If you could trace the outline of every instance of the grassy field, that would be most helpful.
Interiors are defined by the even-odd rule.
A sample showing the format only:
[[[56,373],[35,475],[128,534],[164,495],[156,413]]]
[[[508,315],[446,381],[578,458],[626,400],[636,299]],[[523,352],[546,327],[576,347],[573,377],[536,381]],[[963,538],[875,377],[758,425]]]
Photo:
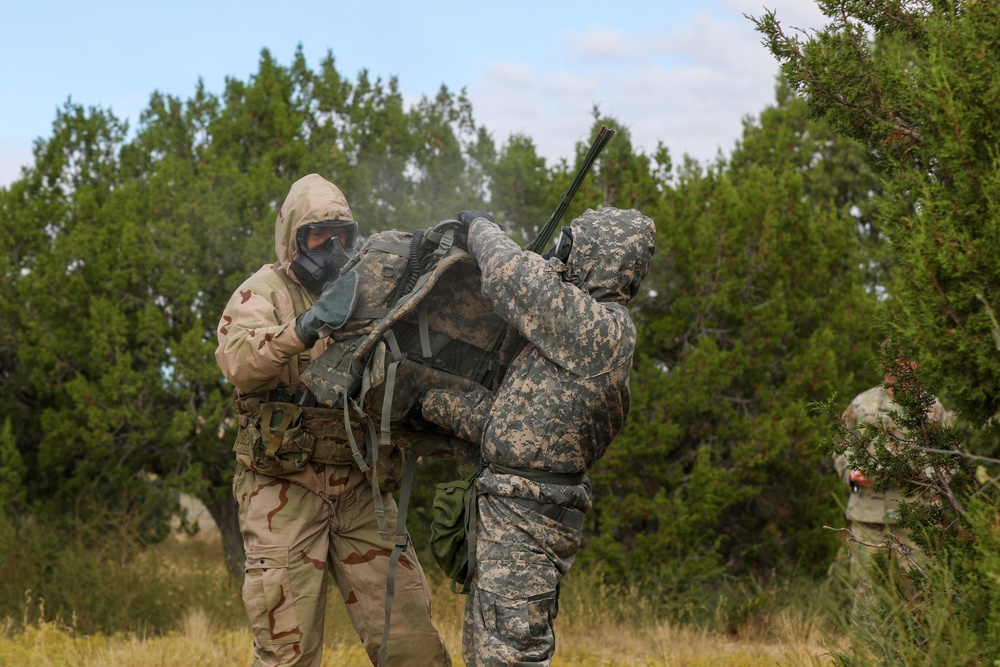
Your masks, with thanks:
[[[611,596],[598,583],[571,577],[566,580],[556,623],[557,651],[553,666],[645,667],[655,665],[681,665],[695,667],[816,666],[829,664],[830,640],[824,637],[822,620],[805,605],[790,604],[755,615],[753,629],[746,627],[725,633],[694,629],[686,625],[647,621],[643,600]],[[30,618],[0,620],[0,665],[112,667],[248,666],[252,637],[243,620],[238,591],[212,594],[212,604],[190,607],[177,618],[174,628],[167,633],[85,634],[74,630],[74,619],[46,619],[43,600],[32,600]],[[169,568],[173,576],[198,581],[225,581],[227,577],[220,556],[217,534],[211,530],[190,540],[172,538],[149,553],[148,566]],[[351,667],[369,665],[338,598],[332,600],[328,612],[323,666]],[[461,665],[462,596],[453,594],[432,572],[435,620],[452,654],[456,667]]]

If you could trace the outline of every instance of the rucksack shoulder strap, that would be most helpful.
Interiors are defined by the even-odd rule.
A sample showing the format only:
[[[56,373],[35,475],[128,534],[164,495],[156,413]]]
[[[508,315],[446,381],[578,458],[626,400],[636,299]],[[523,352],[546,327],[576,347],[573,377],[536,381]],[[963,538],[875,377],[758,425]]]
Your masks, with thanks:
[[[305,312],[308,308],[303,297],[302,286],[297,283],[288,275],[286,271],[279,269],[274,270],[281,278],[284,283],[292,301],[295,314],[296,317]]]

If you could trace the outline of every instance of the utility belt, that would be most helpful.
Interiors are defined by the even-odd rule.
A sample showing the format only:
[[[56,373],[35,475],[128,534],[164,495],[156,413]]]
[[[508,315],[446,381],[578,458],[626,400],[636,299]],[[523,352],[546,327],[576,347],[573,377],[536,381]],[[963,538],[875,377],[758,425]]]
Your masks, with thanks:
[[[517,475],[540,484],[548,484],[570,486],[578,485],[583,483],[585,476],[585,472],[571,473],[557,473],[546,471],[517,469],[490,462],[489,467],[493,473]],[[546,503],[524,498],[512,497],[508,500],[548,517],[571,528],[579,529],[583,527],[584,519],[584,513],[579,510],[562,506],[552,503]]]
[[[352,449],[342,411],[325,408],[305,407],[290,402],[267,399],[287,397],[287,392],[272,392],[267,396],[238,399],[236,403],[239,431],[233,450],[241,461],[257,472],[270,475],[290,474],[303,470],[310,462],[337,465],[357,465],[363,469],[367,453],[364,438]],[[349,424],[355,433],[364,433],[367,426],[352,416]]]

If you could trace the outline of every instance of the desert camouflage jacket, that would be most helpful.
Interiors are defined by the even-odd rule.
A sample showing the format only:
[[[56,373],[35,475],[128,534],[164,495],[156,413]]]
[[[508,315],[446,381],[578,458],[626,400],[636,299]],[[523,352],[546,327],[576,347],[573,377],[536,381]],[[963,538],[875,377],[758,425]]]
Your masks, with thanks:
[[[297,300],[301,302],[301,308],[308,308],[314,301],[313,295],[300,285],[290,268],[291,263],[299,254],[295,233],[300,226],[326,220],[353,220],[352,215],[345,197],[337,187],[316,174],[310,174],[293,184],[279,212],[275,227],[275,249],[278,261],[264,266],[242,284],[228,302],[218,326],[216,360],[225,377],[235,386],[241,397],[298,382],[300,372],[310,360],[322,354],[331,342],[324,338],[309,350],[294,331]]]
[[[896,524],[898,516],[898,504],[904,500],[914,501],[914,498],[906,498],[896,490],[890,490],[886,493],[876,493],[871,486],[859,486],[851,490],[846,511],[846,518],[852,521],[867,523]],[[849,428],[864,422],[888,421],[894,434],[898,436],[902,434],[889,417],[891,412],[897,412],[901,410],[883,386],[878,386],[863,392],[853,399],[843,415],[843,420]],[[954,418],[936,398],[928,410],[928,417],[945,425],[950,425]],[[846,453],[834,456],[834,466],[843,483],[849,485],[851,469]]]
[[[424,401],[424,416],[481,447],[483,461],[516,469],[568,473],[586,472],[604,454],[625,423],[630,407],[629,376],[637,334],[626,306],[647,271],[655,243],[653,221],[634,210],[603,209],[588,211],[572,222],[573,244],[567,263],[522,250],[495,225],[481,219],[472,223],[468,245],[482,272],[482,290],[499,316],[520,332],[529,343],[512,362],[497,392],[462,392],[431,390]],[[509,489],[509,495],[526,495]]]

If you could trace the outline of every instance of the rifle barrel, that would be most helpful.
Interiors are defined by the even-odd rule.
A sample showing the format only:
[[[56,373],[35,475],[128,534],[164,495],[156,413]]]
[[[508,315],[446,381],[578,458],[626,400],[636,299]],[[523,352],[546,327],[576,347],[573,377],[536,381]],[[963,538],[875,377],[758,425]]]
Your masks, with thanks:
[[[542,229],[524,249],[539,253],[549,243],[560,221],[597,158],[615,133],[615,130],[602,126],[593,141],[570,186],[562,195],[559,203]]]

